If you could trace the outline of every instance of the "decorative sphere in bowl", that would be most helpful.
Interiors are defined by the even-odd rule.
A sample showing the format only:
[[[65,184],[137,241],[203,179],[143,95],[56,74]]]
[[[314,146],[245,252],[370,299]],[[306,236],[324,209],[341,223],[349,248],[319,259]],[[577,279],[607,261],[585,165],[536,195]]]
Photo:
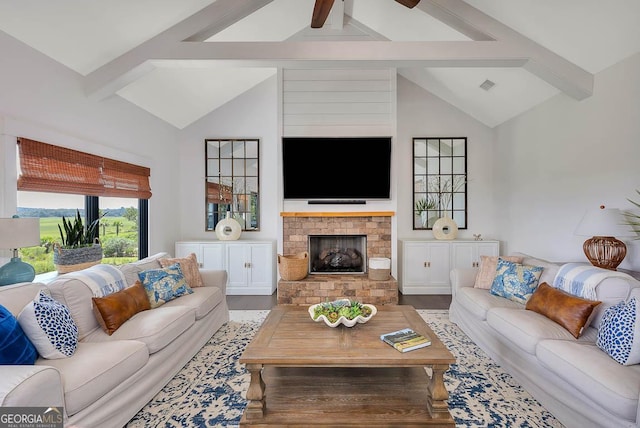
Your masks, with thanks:
[[[368,304],[363,304],[357,301],[352,301],[348,299],[341,299],[331,302],[325,302],[312,305],[307,309],[312,319],[317,322],[323,321],[330,327],[336,327],[341,324],[347,327],[352,327],[359,323],[365,323],[371,319],[377,312],[376,306]]]

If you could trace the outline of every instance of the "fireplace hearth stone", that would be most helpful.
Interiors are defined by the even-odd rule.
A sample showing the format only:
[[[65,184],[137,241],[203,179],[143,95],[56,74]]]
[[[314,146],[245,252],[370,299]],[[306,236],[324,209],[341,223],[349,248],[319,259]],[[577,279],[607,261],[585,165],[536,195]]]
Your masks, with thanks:
[[[287,305],[309,305],[321,302],[332,301],[341,298],[345,298],[375,305],[398,304],[398,284],[396,279],[390,276],[388,280],[382,281],[371,280],[368,275],[338,274],[316,274],[299,281],[291,281],[279,280],[277,290],[277,303]]]

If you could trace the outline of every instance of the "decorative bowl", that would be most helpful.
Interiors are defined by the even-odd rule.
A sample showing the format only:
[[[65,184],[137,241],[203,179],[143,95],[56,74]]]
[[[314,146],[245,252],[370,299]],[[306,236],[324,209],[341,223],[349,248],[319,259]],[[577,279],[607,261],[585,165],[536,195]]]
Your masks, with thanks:
[[[371,319],[377,312],[375,305],[365,304],[361,304],[361,305],[370,309],[371,313],[367,317],[360,315],[352,319],[350,319],[345,316],[340,316],[336,321],[332,322],[323,314],[314,319],[315,310],[318,306],[330,304],[335,304],[339,306],[349,306],[352,302],[348,299],[341,299],[331,302],[320,303],[312,305],[307,309],[312,319],[317,322],[323,321],[330,327],[334,328],[341,324],[347,327],[352,327],[359,323],[365,323]]]

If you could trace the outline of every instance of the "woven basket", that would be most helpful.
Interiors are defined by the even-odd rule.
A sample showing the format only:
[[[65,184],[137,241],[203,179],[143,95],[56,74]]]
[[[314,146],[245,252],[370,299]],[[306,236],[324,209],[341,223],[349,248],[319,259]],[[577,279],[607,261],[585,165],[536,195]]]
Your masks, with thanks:
[[[308,254],[306,251],[293,255],[284,256],[278,254],[277,258],[278,262],[278,267],[281,278],[288,281],[295,281],[303,279],[307,276],[308,270]]]
[[[54,246],[54,250],[53,261],[57,271],[61,274],[82,270],[97,264],[101,263],[103,255],[101,246],[99,243],[95,243],[90,246],[77,248],[63,248],[58,245]]]

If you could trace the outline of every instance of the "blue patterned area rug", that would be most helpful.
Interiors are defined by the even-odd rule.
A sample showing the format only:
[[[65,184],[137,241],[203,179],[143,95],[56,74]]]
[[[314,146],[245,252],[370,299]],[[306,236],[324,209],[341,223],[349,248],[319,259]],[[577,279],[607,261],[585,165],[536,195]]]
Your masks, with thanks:
[[[269,311],[231,311],[231,321],[224,325],[202,349],[161,392],[156,395],[128,424],[127,428],[154,427],[237,427],[246,403],[245,395],[249,384],[249,375],[237,360]],[[449,409],[458,427],[544,427],[563,428],[560,423],[466,336],[456,325],[450,322],[447,310],[419,310],[419,312],[442,341],[456,357],[457,361],[445,375],[445,384],[449,394]]]

